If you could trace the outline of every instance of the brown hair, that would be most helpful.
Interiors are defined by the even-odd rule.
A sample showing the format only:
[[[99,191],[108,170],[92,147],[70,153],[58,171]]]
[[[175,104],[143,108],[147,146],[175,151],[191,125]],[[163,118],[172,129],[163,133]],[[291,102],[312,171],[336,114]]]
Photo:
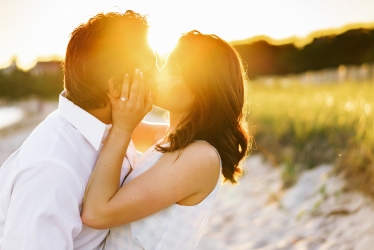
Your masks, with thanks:
[[[236,183],[236,178],[242,174],[240,162],[251,148],[252,138],[246,131],[244,123],[243,114],[245,88],[245,71],[241,60],[234,48],[216,35],[204,35],[197,31],[192,31],[181,36],[173,53],[173,57],[179,65],[182,77],[185,83],[196,97],[195,105],[186,113],[178,125],[176,132],[168,135],[166,139],[170,144],[157,144],[155,148],[163,153],[185,148],[194,140],[205,140],[214,146],[219,153],[222,161],[222,175],[232,183]]]
[[[65,61],[63,65],[64,69],[64,84],[67,94],[67,98],[80,107],[87,110],[91,110],[105,107],[108,101],[107,96],[107,82],[110,77],[121,77],[127,72],[131,72],[137,65],[137,53],[147,46],[147,38],[148,26],[146,17],[139,14],[133,11],[129,10],[124,13],[116,13],[112,12],[104,14],[98,14],[93,17],[86,23],[82,24],[73,31],[67,47]]]

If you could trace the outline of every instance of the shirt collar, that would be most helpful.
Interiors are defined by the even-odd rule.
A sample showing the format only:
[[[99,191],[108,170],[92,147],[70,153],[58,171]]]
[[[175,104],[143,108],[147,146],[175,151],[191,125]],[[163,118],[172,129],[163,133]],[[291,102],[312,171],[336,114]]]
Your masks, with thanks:
[[[64,90],[59,97],[59,103],[58,108],[60,115],[76,128],[90,143],[96,150],[99,150],[101,143],[104,138],[108,133],[112,125],[107,125],[102,122],[95,117],[72,102],[65,97],[64,96]]]

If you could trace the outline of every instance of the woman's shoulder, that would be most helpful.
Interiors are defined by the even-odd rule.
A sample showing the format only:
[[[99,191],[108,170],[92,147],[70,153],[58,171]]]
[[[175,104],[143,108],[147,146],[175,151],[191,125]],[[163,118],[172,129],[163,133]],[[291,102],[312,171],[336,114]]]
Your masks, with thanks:
[[[189,183],[188,186],[192,183],[198,190],[208,185],[215,186],[219,177],[221,170],[221,161],[218,153],[213,146],[206,142],[202,141],[194,141],[184,148],[180,150],[164,153],[155,166],[158,168],[164,169],[165,173],[180,179],[178,180],[184,183]]]
[[[211,144],[209,142],[202,140],[196,140],[189,144],[189,147],[193,148],[192,149],[192,150],[202,152],[206,157],[211,158],[209,157],[216,158],[219,160],[220,163],[221,159],[218,150]]]
[[[209,143],[205,141],[200,140],[196,140],[191,143],[184,149],[180,152],[180,157],[183,157],[187,159],[195,160],[194,162],[198,163],[199,166],[203,166],[207,168],[210,167],[216,168],[221,166],[221,159],[219,154],[217,150]],[[197,160],[198,162],[195,161]]]

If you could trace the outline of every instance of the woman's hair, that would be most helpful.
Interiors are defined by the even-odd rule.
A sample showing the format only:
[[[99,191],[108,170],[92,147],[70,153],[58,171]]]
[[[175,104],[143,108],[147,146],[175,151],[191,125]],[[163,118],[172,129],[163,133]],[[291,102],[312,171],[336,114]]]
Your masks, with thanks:
[[[238,176],[242,174],[240,163],[252,145],[252,137],[247,133],[243,115],[243,110],[245,99],[245,71],[240,57],[233,47],[216,35],[204,35],[197,31],[191,31],[182,36],[173,52],[173,57],[180,67],[180,72],[184,82],[195,96],[196,100],[192,108],[184,115],[177,128],[176,132],[167,136],[168,145],[162,144],[157,144],[156,149],[161,152],[169,152],[183,149],[195,140],[205,140],[215,147],[219,152],[222,162],[222,173],[225,179],[235,184]]]

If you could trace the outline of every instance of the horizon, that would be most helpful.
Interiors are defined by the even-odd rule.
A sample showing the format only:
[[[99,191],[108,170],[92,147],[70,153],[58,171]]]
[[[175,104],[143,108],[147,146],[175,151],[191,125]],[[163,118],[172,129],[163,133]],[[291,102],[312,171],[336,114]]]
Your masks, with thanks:
[[[232,3],[227,0],[216,1],[208,0],[202,3],[197,0],[192,0],[188,2],[160,0],[156,1],[140,1],[130,0],[125,3],[119,0],[109,0],[104,3],[98,0],[88,2],[83,0],[79,1],[68,0],[62,3],[54,0],[35,0],[31,2],[16,1],[0,3],[0,14],[3,22],[0,22],[0,31],[6,39],[0,40],[0,68],[4,68],[10,65],[13,58],[17,58],[18,67],[25,70],[31,68],[39,61],[63,60],[70,33],[80,24],[86,21],[96,13],[113,11],[122,12],[127,9],[132,9],[142,14],[147,14],[150,25],[149,40],[151,47],[161,54],[165,54],[173,48],[181,33],[196,29],[204,33],[216,34],[222,38],[234,44],[246,42],[250,43],[261,39],[275,45],[287,43],[294,43],[298,48],[309,43],[316,37],[333,34],[339,34],[353,28],[374,28],[374,17],[369,10],[374,6],[374,1],[366,0],[359,0],[353,3],[348,0],[321,0],[315,1],[307,0],[302,3],[296,0],[285,0],[281,3],[276,0],[254,0],[250,2],[243,0],[239,0]]]
[[[374,22],[369,23],[364,23],[348,24],[341,27],[332,29],[320,30],[315,31],[304,37],[298,37],[294,36],[282,39],[275,39],[271,37],[264,35],[260,35],[239,40],[227,41],[232,45],[252,44],[258,41],[264,41],[269,44],[277,46],[287,44],[294,44],[296,47],[301,48],[313,42],[313,39],[326,36],[336,36],[344,33],[350,30],[361,29],[374,29]],[[8,67],[15,61],[18,68],[27,71],[33,68],[39,62],[50,62],[54,61],[63,62],[64,60],[64,56],[50,55],[52,56],[41,57],[37,57],[34,64],[27,68],[19,67],[18,60],[16,56],[11,57],[9,60],[9,64],[4,67],[0,67],[0,70]]]

